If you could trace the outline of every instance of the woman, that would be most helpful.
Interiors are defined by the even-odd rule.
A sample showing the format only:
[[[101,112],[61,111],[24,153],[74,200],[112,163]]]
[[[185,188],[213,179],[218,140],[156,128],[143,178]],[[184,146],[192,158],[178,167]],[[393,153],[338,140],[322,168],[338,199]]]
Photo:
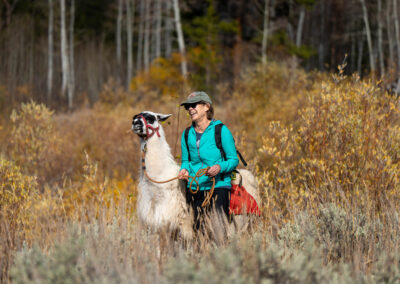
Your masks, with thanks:
[[[221,130],[221,139],[223,151],[225,152],[225,159],[216,145],[215,140],[215,126],[222,123],[221,121],[213,119],[213,112],[212,102],[208,95],[204,92],[194,92],[189,95],[186,101],[181,104],[188,112],[192,121],[192,125],[189,130],[186,143],[185,133],[182,134],[181,142],[182,160],[181,169],[179,173],[179,179],[187,180],[187,201],[193,209],[195,220],[195,228],[199,230],[201,217],[205,212],[201,205],[212,187],[212,182],[211,177],[215,177],[215,187],[211,202],[206,208],[207,212],[210,208],[214,208],[222,215],[229,216],[229,208],[231,184],[231,173],[237,166],[239,162],[233,137],[227,126],[223,126]],[[200,190],[194,195],[189,189],[191,179],[199,170],[209,167],[208,171],[198,179],[198,183],[192,182],[192,190],[196,191],[198,185]]]

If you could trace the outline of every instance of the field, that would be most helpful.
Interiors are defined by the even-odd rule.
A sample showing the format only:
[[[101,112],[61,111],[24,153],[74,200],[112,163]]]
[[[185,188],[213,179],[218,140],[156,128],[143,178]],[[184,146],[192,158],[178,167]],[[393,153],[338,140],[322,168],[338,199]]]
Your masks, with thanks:
[[[138,173],[140,162],[139,139],[129,131],[132,116],[144,110],[174,114],[163,126],[177,162],[180,154],[179,136],[190,121],[183,109],[179,110],[179,103],[191,90],[190,85],[182,88],[164,84],[171,81],[179,87],[183,82],[153,77],[157,70],[147,76],[137,76],[131,85],[134,95],[126,93],[111,83],[104,86],[98,103],[90,108],[83,108],[70,112],[55,112],[36,102],[27,102],[17,106],[0,121],[0,144],[2,151],[0,158],[0,259],[1,283],[151,283],[155,282],[238,283],[400,283],[400,205],[400,99],[386,93],[380,82],[355,76],[344,76],[342,68],[335,74],[304,71],[288,65],[270,62],[264,69],[260,66],[244,71],[233,92],[225,85],[217,86],[216,94],[210,94],[215,102],[216,118],[222,120],[233,132],[239,149],[250,163],[249,168],[256,174],[262,194],[262,216],[252,232],[231,238],[225,245],[217,246],[210,240],[203,238],[199,249],[185,249],[178,243],[172,241],[160,247],[159,237],[139,224],[135,212]]]

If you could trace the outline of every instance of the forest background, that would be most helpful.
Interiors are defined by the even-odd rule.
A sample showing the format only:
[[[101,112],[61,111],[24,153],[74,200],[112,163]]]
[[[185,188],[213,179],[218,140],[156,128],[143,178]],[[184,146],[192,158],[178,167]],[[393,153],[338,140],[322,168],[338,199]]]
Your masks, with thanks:
[[[151,282],[222,282],[315,282],[366,283],[398,281],[400,274],[399,242],[400,154],[400,127],[399,94],[400,40],[399,3],[395,0],[227,0],[117,0],[113,1],[37,0],[1,0],[0,5],[0,177],[0,260],[1,282]],[[174,242],[162,246],[156,235],[141,227],[135,216],[139,162],[139,140],[129,131],[132,116],[144,110],[174,114],[164,126],[173,154],[179,162],[180,153],[179,136],[190,121],[178,104],[193,90],[203,90],[209,93],[215,103],[216,114],[234,133],[238,146],[250,163],[249,167],[257,176],[262,193],[262,219],[251,234],[239,236],[216,248],[211,239],[199,239],[201,249],[184,251]]]

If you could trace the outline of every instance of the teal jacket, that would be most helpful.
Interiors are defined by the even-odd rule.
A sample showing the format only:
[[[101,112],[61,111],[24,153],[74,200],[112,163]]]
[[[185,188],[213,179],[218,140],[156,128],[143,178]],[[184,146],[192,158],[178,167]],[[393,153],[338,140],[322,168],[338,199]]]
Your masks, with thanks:
[[[231,173],[237,166],[239,162],[233,137],[229,129],[225,126],[222,127],[221,132],[221,136],[222,146],[226,156],[226,160],[224,160],[215,142],[215,125],[222,123],[218,120],[212,120],[200,138],[199,148],[197,148],[196,141],[196,135],[194,127],[192,125],[189,131],[188,140],[191,161],[188,160],[188,153],[184,133],[182,134],[181,141],[182,161],[181,170],[186,169],[189,173],[190,176],[195,176],[198,170],[218,164],[221,168],[220,172],[216,177],[216,183],[215,188],[222,187],[231,187]],[[212,185],[211,177],[204,175],[198,179],[200,187],[200,190],[210,190]],[[192,185],[192,190],[196,190],[197,185],[194,181]],[[188,189],[191,181],[189,177]]]

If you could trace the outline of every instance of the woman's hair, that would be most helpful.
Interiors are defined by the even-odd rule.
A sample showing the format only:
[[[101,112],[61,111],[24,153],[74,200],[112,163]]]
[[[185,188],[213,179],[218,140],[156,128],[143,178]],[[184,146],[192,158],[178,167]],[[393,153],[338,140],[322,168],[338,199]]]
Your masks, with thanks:
[[[205,113],[207,114],[207,118],[208,120],[212,120],[214,115],[214,110],[212,105],[210,103],[209,106],[209,110]],[[207,104],[209,103],[204,103]]]

